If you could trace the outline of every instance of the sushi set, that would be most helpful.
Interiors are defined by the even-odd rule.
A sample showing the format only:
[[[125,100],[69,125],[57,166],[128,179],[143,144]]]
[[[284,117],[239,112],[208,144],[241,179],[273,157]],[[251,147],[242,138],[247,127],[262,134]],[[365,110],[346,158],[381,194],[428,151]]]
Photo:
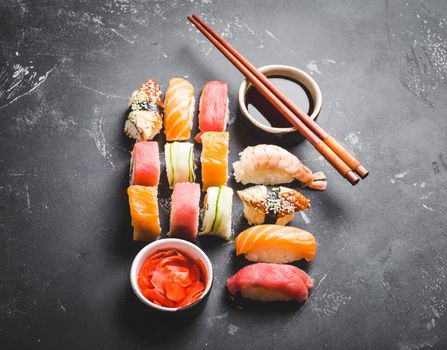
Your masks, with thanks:
[[[312,261],[316,255],[317,243],[313,234],[296,227],[287,226],[293,219],[296,212],[310,209],[310,200],[297,190],[282,186],[297,181],[304,187],[322,192],[328,186],[324,172],[313,172],[293,154],[278,145],[262,144],[245,147],[234,164],[228,165],[230,134],[226,129],[229,117],[228,83],[219,81],[211,81],[204,84],[201,93],[196,121],[194,87],[188,80],[175,77],[170,80],[163,100],[163,93],[155,80],[149,80],[131,95],[128,114],[123,131],[136,141],[131,152],[129,177],[128,198],[134,240],[148,243],[135,258],[131,270],[131,284],[136,295],[144,303],[154,309],[168,312],[181,311],[197,304],[208,296],[213,280],[212,264],[206,254],[194,244],[203,234],[227,241],[234,239],[235,255],[242,256],[253,263],[241,269],[227,281],[228,293],[259,301],[306,301],[314,283],[304,270],[289,264],[302,259]],[[159,217],[158,188],[161,176],[165,176],[171,190],[171,200],[168,238],[163,238]],[[230,176],[246,188],[236,192],[243,205],[243,214],[250,227],[241,232],[233,232],[232,224],[233,190],[227,183]],[[153,140],[163,130],[166,141],[164,147],[165,173],[161,168],[159,142]],[[201,148],[200,159],[195,158],[194,148]],[[199,134],[191,135],[194,124],[198,124]],[[198,160],[202,166],[200,174],[196,173]],[[356,176],[351,168],[345,178]],[[199,23],[193,23],[203,32]],[[365,169],[358,163],[356,169]]]

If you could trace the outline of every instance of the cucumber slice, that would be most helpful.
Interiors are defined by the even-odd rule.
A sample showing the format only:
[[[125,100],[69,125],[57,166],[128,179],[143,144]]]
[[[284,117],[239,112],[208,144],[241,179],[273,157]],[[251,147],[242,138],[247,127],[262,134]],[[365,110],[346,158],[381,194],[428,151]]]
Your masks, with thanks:
[[[194,182],[195,178],[194,169],[194,161],[193,144],[188,142],[175,142],[171,143],[167,143],[165,146],[165,150],[166,170],[169,184],[172,189],[176,183],[183,182]]]

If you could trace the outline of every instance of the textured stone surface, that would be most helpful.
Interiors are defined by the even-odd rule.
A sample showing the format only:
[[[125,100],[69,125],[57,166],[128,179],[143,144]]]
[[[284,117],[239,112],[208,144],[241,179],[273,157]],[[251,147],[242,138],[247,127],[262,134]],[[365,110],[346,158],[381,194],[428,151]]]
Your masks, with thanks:
[[[272,2],[240,1],[8,1],[0,2],[0,341],[2,349],[196,348],[429,349],[447,348],[446,244],[447,146],[447,85],[447,6],[445,2],[383,1],[376,2],[278,1]],[[237,91],[242,75],[185,20],[194,11],[200,15],[257,66],[279,63],[300,67],[313,75],[323,91],[323,109],[318,122],[357,155],[371,171],[369,178],[352,188],[305,142],[290,148],[313,170],[324,170],[330,179],[327,192],[302,191],[313,203],[305,221],[299,214],[292,223],[316,234],[319,252],[311,264],[298,263],[316,280],[309,300],[303,307],[295,304],[257,304],[231,300],[225,290],[225,280],[247,262],[235,258],[233,245],[210,238],[200,239],[199,244],[209,254],[215,268],[214,287],[203,313],[185,323],[157,320],[133,297],[128,276],[132,259],[143,244],[132,242],[126,192],[129,155],[133,143],[122,134],[128,96],[147,78],[157,79],[165,90],[171,76],[185,76],[195,85],[197,98],[204,82],[214,79],[229,81],[231,120],[231,162],[244,147],[265,141],[285,145],[282,139],[270,139],[252,129],[237,112]],[[165,175],[160,188],[163,230],[168,230],[169,192]],[[246,226],[239,199],[235,198],[234,228],[236,233]],[[230,185],[237,189],[242,188],[231,180]]]

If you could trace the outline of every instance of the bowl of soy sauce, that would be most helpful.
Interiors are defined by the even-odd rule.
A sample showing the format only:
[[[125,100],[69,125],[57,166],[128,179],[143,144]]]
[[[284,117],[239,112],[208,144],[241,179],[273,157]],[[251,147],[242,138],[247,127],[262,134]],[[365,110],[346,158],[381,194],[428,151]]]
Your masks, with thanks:
[[[318,116],[322,106],[322,96],[320,88],[312,77],[305,72],[295,67],[283,65],[269,65],[257,69],[262,73],[293,102],[303,111],[307,113],[314,121]],[[238,97],[239,105],[242,114],[255,126],[265,132],[279,136],[296,132],[296,130],[268,100],[246,79],[240,85]]]

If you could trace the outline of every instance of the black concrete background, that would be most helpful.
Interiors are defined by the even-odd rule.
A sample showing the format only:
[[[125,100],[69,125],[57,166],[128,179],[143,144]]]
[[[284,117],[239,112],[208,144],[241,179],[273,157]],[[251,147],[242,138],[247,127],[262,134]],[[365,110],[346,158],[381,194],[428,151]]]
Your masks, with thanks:
[[[443,1],[271,1],[55,1],[2,1],[0,7],[0,348],[4,349],[226,348],[329,349],[439,349],[447,347],[446,255],[447,113],[447,3]],[[324,106],[318,122],[356,154],[372,172],[368,179],[351,188],[306,142],[290,148],[314,171],[322,170],[328,175],[329,187],[324,193],[302,190],[312,201],[307,224],[299,214],[293,224],[313,232],[318,240],[318,255],[312,263],[300,264],[316,281],[307,304],[259,304],[230,299],[225,288],[226,279],[247,262],[235,258],[233,245],[214,239],[200,239],[199,244],[209,254],[215,269],[214,288],[202,314],[183,323],[156,319],[132,296],[128,275],[131,261],[143,244],[132,242],[126,192],[129,155],[132,144],[122,133],[127,101],[132,91],[148,78],[157,79],[165,90],[170,77],[185,76],[195,85],[197,97],[206,81],[217,79],[228,81],[230,88],[231,126],[231,162],[244,147],[262,142],[285,144],[282,139],[270,139],[258,133],[237,114],[237,89],[243,77],[185,20],[194,10],[256,65],[285,64],[296,66],[312,74],[323,91]],[[163,232],[167,231],[169,193],[163,172],[160,197]],[[234,230],[238,232],[247,225],[241,215],[241,202],[235,198]]]

